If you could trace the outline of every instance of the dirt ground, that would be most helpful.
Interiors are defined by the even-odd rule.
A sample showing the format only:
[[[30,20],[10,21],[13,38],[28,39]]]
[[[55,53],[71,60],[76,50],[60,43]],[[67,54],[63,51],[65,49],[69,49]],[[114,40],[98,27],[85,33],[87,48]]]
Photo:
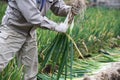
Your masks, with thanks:
[[[97,72],[95,73],[91,76],[87,76],[82,80],[120,80],[120,62],[116,62],[112,63],[105,64],[107,65],[105,66]]]

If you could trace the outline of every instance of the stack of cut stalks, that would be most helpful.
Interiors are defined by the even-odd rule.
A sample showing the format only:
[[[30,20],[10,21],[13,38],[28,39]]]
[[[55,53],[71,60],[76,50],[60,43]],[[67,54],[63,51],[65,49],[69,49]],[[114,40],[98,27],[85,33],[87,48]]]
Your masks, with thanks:
[[[69,29],[67,33],[58,33],[57,35],[51,44],[46,48],[42,54],[43,56],[44,54],[44,61],[43,61],[41,66],[41,70],[43,70],[43,68],[47,65],[45,64],[51,63],[52,67],[51,73],[54,74],[54,69],[57,64],[59,67],[57,73],[57,80],[59,80],[59,79],[62,73],[63,74],[65,75],[65,80],[68,74],[69,73],[70,73],[71,77],[72,80],[72,67],[73,63],[72,65],[74,54],[74,50],[76,50],[82,58],[83,58],[83,57],[76,44],[72,38],[71,35],[72,35],[72,31],[74,24],[74,14],[71,13],[71,9],[67,17],[64,22],[68,27],[69,25]],[[84,9],[85,11],[85,5],[84,0],[75,0],[73,6],[74,7],[79,7],[80,9],[80,14],[83,13]],[[69,72],[68,72],[68,68],[71,71]],[[63,72],[64,69],[64,74]]]

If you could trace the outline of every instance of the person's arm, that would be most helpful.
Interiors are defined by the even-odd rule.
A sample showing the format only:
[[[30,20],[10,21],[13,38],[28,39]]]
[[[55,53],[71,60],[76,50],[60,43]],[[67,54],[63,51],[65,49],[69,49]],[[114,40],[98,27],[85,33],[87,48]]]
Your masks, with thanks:
[[[60,32],[65,32],[64,29],[60,29],[58,28],[63,28],[61,27],[65,25],[60,26],[62,25],[59,25],[56,23],[50,20],[46,17],[41,16],[41,14],[39,10],[35,4],[36,3],[32,0],[16,0],[16,3],[19,9],[19,10],[25,18],[27,21],[28,22],[33,25],[36,26],[49,29],[52,30],[54,30]],[[64,31],[61,31],[62,30]]]
[[[51,7],[51,10],[55,15],[60,16],[67,16],[68,13],[71,7],[71,6],[66,5],[64,1],[62,0],[56,0]]]
[[[33,0],[16,0],[17,5],[20,11],[27,21],[28,22],[34,25],[35,25],[43,27],[50,28],[55,27],[57,24],[47,19],[42,16],[41,15],[40,11],[38,9]],[[50,25],[52,26],[47,26]]]

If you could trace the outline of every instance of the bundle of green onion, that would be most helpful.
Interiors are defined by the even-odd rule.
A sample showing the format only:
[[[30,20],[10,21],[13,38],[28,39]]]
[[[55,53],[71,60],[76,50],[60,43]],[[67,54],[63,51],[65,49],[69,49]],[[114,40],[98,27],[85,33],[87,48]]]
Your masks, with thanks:
[[[65,21],[63,22],[70,27],[69,28],[69,29],[67,33],[58,33],[57,35],[53,41],[50,45],[51,46],[48,46],[42,54],[43,56],[44,54],[44,60],[42,64],[41,65],[41,70],[45,67],[47,63],[52,63],[51,66],[52,64],[52,68],[51,73],[54,73],[54,69],[56,65],[60,66],[58,67],[57,76],[57,80],[59,80],[59,79],[62,73],[63,74],[65,75],[65,80],[68,74],[67,70],[69,69],[70,71],[70,75],[72,80],[72,67],[73,63],[72,65],[74,55],[74,51],[76,48],[76,50],[83,59],[83,57],[81,53],[77,47],[77,46],[72,38],[71,38],[73,26],[74,26],[74,15],[70,12],[72,11],[70,11]],[[76,0],[75,3],[79,7],[80,4],[81,6],[81,1],[84,1],[82,0]],[[64,69],[64,74],[63,72]]]

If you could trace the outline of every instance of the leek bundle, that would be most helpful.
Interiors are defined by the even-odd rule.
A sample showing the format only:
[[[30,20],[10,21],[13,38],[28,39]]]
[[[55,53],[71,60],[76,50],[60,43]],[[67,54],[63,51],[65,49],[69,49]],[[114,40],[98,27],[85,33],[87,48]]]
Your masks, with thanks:
[[[54,69],[56,65],[60,66],[58,68],[57,76],[57,80],[59,80],[59,79],[62,73],[63,74],[65,75],[65,79],[67,78],[68,74],[68,67],[70,70],[70,72],[69,72],[72,80],[72,67],[73,63],[74,51],[75,53],[74,49],[76,49],[80,56],[83,58],[83,57],[77,46],[71,36],[72,35],[72,31],[74,24],[74,14],[72,14],[71,10],[70,10],[67,16],[67,17],[64,22],[68,27],[69,25],[69,29],[67,33],[58,33],[54,40],[53,41],[50,45],[50,46],[47,47],[41,55],[44,55],[44,60],[41,65],[41,70],[43,70],[43,69],[49,61],[49,63],[52,63],[52,68],[51,73],[54,73]],[[84,9],[85,11],[85,6],[82,6],[86,4],[82,2],[85,2],[82,0],[75,0],[75,3],[72,5],[75,6],[80,7],[81,11],[80,9],[80,13],[83,13]],[[64,69],[64,74],[63,72]],[[69,68],[68,66],[69,64]]]

